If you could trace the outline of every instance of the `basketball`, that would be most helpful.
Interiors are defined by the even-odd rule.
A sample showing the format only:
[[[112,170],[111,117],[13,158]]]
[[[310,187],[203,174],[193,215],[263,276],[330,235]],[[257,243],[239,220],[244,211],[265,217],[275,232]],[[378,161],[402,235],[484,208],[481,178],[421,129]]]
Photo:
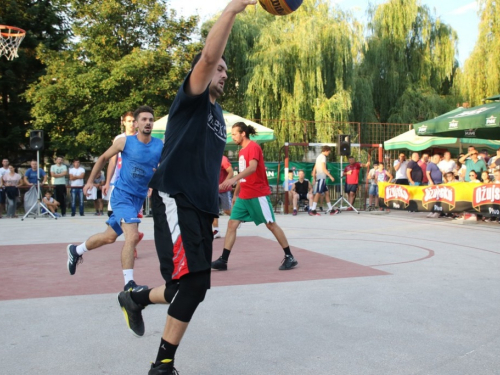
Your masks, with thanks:
[[[290,14],[299,8],[303,1],[304,0],[259,0],[260,5],[269,13],[275,15],[281,16]]]

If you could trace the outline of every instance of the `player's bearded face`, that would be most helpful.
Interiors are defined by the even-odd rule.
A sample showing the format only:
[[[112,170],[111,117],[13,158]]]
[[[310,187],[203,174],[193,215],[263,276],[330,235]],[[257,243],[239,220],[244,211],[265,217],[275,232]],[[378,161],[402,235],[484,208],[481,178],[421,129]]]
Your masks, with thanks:
[[[137,122],[136,123],[141,133],[147,135],[151,134],[153,128],[154,122],[154,117],[152,114],[145,112],[147,113],[143,113],[139,114],[139,118]]]
[[[235,144],[240,145],[242,143],[243,139],[243,137],[241,133],[236,129],[232,129],[232,138],[235,143]]]
[[[224,92],[225,81],[227,80],[227,67],[224,61],[221,59],[219,63],[218,67],[212,79],[209,90],[211,95],[216,98],[222,96]]]

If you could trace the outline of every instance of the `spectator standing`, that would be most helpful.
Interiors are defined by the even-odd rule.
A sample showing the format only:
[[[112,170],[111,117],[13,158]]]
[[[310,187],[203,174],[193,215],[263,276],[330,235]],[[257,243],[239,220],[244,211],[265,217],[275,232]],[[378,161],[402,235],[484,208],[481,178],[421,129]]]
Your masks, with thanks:
[[[391,181],[393,178],[392,174],[387,170],[384,169],[385,165],[381,161],[378,165],[378,169],[375,172],[375,179],[377,183],[377,188],[375,192],[375,197],[374,195],[376,207],[374,208],[379,208],[378,202],[378,198],[379,192],[378,183],[384,182]]]
[[[5,157],[2,161],[2,166],[0,169],[0,218],[1,218],[5,210],[6,196],[6,194],[2,178],[4,174],[8,173],[9,169],[9,160]]]
[[[353,205],[355,200],[359,182],[359,174],[362,167],[369,168],[370,164],[370,156],[368,153],[368,160],[366,164],[363,164],[355,161],[355,159],[353,156],[349,156],[349,163],[344,169],[343,174],[346,178],[345,187],[345,192],[348,196],[348,200],[351,205]],[[353,211],[352,207],[348,207],[346,211]]]
[[[39,171],[40,177],[43,180],[39,182],[42,184],[45,184],[47,180],[47,176],[45,172],[42,168],[38,168],[38,164],[36,160],[32,160],[31,163],[31,168],[29,169],[25,172],[24,181],[26,185],[33,186],[37,185],[37,170]]]
[[[71,190],[71,215],[72,217],[76,215],[76,201],[78,197],[79,203],[79,210],[80,216],[84,216],[84,208],[83,191],[85,171],[80,165],[80,161],[76,158],[73,162],[73,167],[69,169],[69,175]]]
[[[490,159],[488,162],[488,166],[490,173],[494,173],[495,170],[499,170],[500,168],[500,148],[498,148],[496,152],[496,155],[491,158]]]
[[[96,189],[96,199],[94,200],[95,216],[99,216],[103,215],[103,201],[102,188],[105,184],[106,181],[104,171],[101,171],[99,175],[94,179],[93,184],[93,185]]]
[[[233,177],[234,173],[232,166],[229,160],[226,156],[222,156],[222,160],[219,175],[219,208],[223,210],[226,215],[230,215],[232,207],[232,186],[221,190],[221,184],[225,181]],[[215,217],[212,224],[213,228],[213,233],[214,239],[221,237],[218,224],[219,224],[218,217]]]
[[[500,169],[495,169],[493,173],[494,179],[493,183],[496,184],[500,184]],[[496,220],[500,225],[500,216],[498,216],[497,215]],[[490,221],[494,221],[494,218],[492,217],[493,220]],[[498,151],[497,154],[498,156]]]
[[[61,156],[57,156],[55,162],[55,164],[51,166],[50,170],[50,174],[52,178],[52,184],[54,185],[55,199],[59,202],[61,210],[61,215],[64,217],[66,214],[66,196],[67,194],[66,177],[68,174],[68,170],[67,166],[63,164],[63,159]]]
[[[395,177],[396,181],[396,184],[404,185],[408,185],[409,181],[407,175],[407,170],[408,162],[404,153],[400,153],[399,157],[398,159],[394,161],[394,168],[396,172]]]
[[[420,158],[418,152],[414,152],[410,161],[407,166],[407,177],[410,185],[413,186],[420,186],[422,183],[423,177],[423,173],[422,169],[418,163]]]
[[[16,172],[14,166],[10,165],[8,167],[8,173],[4,173],[2,177],[2,182],[5,189],[6,198],[7,204],[7,218],[17,218],[16,212],[17,204],[17,199],[19,196],[19,191],[18,187],[22,184],[22,176]]]
[[[369,197],[368,210],[370,211],[374,208],[373,202],[378,194],[378,188],[377,181],[375,177],[375,174],[378,169],[379,162],[375,161],[374,160],[373,168],[369,171],[368,175],[369,183]]]
[[[456,163],[451,157],[451,153],[448,151],[446,151],[443,156],[443,160],[441,160],[438,164],[439,169],[440,169],[443,174],[443,175],[449,172],[453,172],[457,167]]]
[[[293,194],[292,190],[294,185],[296,181],[294,179],[294,175],[293,171],[289,171],[288,173],[288,177],[283,183],[283,190],[286,191],[286,187],[288,184],[288,190],[289,202],[290,204],[293,200]]]
[[[426,174],[427,167],[429,160],[429,154],[425,153],[423,153],[421,158],[418,163],[420,167],[422,170],[423,176],[422,181],[422,185],[427,185],[429,181],[428,182],[427,172]]]
[[[465,164],[466,168],[465,177],[465,182],[471,182],[470,176],[470,172],[474,170],[476,177],[484,171],[488,169],[483,159],[479,159],[477,150],[473,149],[472,151],[465,155],[460,158],[460,162]]]
[[[478,156],[479,156],[479,158],[484,160],[486,164],[488,164],[490,159],[490,157],[487,150],[486,149],[482,149]]]
[[[442,184],[443,180],[443,173],[438,166],[438,165],[440,161],[440,155],[436,154],[432,156],[431,160],[428,164],[426,170],[427,177],[428,183],[431,186]]]

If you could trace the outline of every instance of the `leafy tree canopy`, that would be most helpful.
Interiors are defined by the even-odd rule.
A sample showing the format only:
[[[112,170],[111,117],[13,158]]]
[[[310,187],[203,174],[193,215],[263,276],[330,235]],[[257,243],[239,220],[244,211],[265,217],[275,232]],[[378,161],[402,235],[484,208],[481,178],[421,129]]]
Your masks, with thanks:
[[[498,53],[500,46],[500,5],[497,1],[489,0],[479,0],[480,13],[479,36],[476,45],[470,57],[466,60],[461,77],[459,86],[465,98],[472,106],[481,105],[484,98],[500,94],[500,61],[498,57]]]
[[[416,0],[391,0],[380,5],[371,7],[369,13],[368,36],[363,54],[364,58],[356,71],[356,90],[354,94],[352,120],[363,122],[398,122],[409,123],[421,121],[439,114],[436,110],[446,108],[449,103],[445,96],[453,94],[451,89],[458,64],[455,58],[457,38],[456,32],[450,27],[431,14],[429,9]],[[417,107],[426,104],[425,108]]]
[[[23,95],[28,86],[34,82],[45,73],[45,66],[36,56],[36,47],[42,47],[48,51],[59,51],[64,48],[70,35],[70,31],[63,15],[64,4],[57,0],[34,1],[30,0],[19,1],[13,0],[3,0],[0,9],[0,24],[18,27],[26,30],[26,35],[20,46],[18,53],[19,57],[9,61],[4,57],[0,57],[0,150],[2,150],[2,157],[9,157],[12,161],[21,154],[21,150],[28,147],[28,129],[34,129],[31,125],[32,119],[30,112],[31,106]]]
[[[70,48],[62,53],[54,53],[43,48],[38,49],[38,56],[47,66],[47,74],[28,89],[27,98],[33,106],[32,110],[36,126],[45,129],[49,136],[51,149],[56,153],[73,157],[87,157],[100,154],[109,146],[114,136],[120,132],[120,115],[143,104],[153,106],[157,118],[165,115],[189,67],[194,50],[198,48],[197,43],[191,43],[191,37],[197,21],[196,17],[177,19],[175,13],[168,10],[165,2],[154,0],[110,0],[102,2],[72,0],[68,6],[75,37]]]

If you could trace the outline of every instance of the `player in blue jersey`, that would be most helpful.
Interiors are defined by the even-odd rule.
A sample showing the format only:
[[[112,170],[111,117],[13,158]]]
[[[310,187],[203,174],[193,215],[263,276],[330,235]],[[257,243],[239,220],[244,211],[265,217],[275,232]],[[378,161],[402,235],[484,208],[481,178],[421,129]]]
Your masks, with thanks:
[[[71,244],[67,247],[68,260],[67,264],[69,273],[73,275],[76,271],[76,267],[85,252],[96,249],[104,245],[114,243],[123,232],[125,239],[121,259],[125,286],[123,290],[141,290],[148,287],[137,285],[134,281],[133,273],[134,261],[134,250],[139,238],[138,225],[140,221],[137,216],[147,195],[149,182],[158,165],[163,147],[162,141],[151,136],[154,123],[154,113],[151,107],[141,106],[134,113],[134,121],[138,129],[137,134],[117,139],[113,144],[96,162],[84,188],[84,194],[93,187],[92,183],[97,173],[101,171],[107,161],[121,151],[123,161],[119,179],[116,183],[111,196],[113,212],[106,223],[108,227],[103,233],[95,234],[78,246]]]

